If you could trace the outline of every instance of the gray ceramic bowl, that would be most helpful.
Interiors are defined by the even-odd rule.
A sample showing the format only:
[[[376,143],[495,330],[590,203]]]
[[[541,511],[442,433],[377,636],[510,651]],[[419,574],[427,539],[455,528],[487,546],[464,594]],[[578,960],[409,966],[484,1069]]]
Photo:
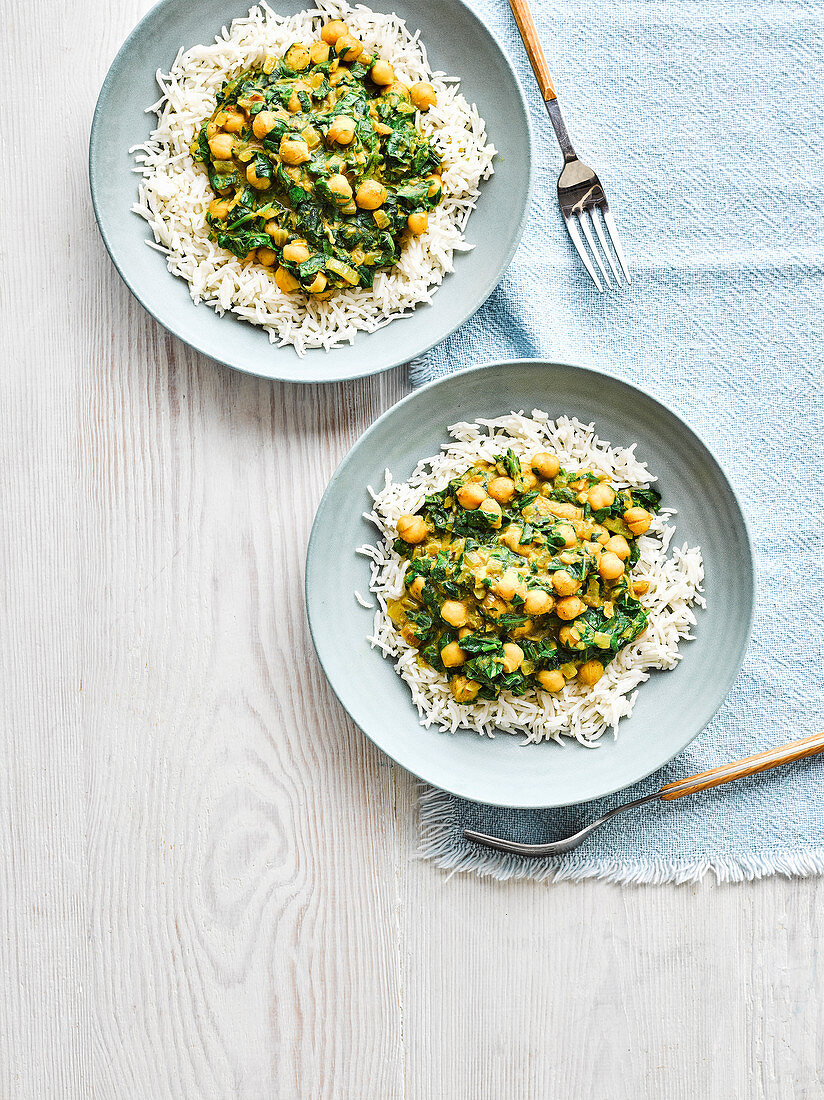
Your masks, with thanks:
[[[90,182],[95,213],[104,242],[122,278],[144,307],[167,329],[199,351],[235,369],[275,379],[303,382],[334,381],[378,373],[423,353],[463,323],[490,295],[510,262],[524,228],[531,188],[531,131],[523,93],[506,55],[476,15],[460,0],[395,0],[375,8],[397,12],[413,28],[420,28],[432,67],[460,77],[462,91],[487,122],[489,137],[499,151],[493,178],[482,185],[482,193],[465,234],[474,251],[456,256],[454,274],[447,276],[430,305],[419,306],[411,315],[332,351],[312,350],[301,360],[291,347],[276,348],[263,330],[228,314],[221,318],[205,305],[194,306],[186,283],[167,272],[164,257],[145,244],[151,232],[147,223],[130,210],[137,197],[138,180],[128,149],[146,140],[156,117],[144,109],[160,97],[154,73],[168,70],[180,48],[211,41],[222,27],[247,11],[250,4],[217,0],[163,0],[140,22],[121,48],[103,84],[93,121],[90,145]],[[311,6],[306,0],[272,0],[277,12],[291,14]]]
[[[339,466],[318,508],[307,555],[306,596],[310,628],[321,663],[340,701],[360,728],[389,756],[430,783],[469,799],[511,807],[550,807],[591,800],[630,785],[661,767],[701,732],[724,700],[743,661],[751,628],[754,593],[751,547],[741,509],[725,475],[703,442],[669,409],[634,387],[591,369],[538,361],[517,361],[470,369],[423,387],[388,411],[363,436]],[[465,729],[453,735],[421,728],[407,688],[390,663],[365,641],[374,613],[357,605],[353,591],[368,592],[369,562],[353,550],[376,536],[375,528],[361,517],[370,504],[365,486],[382,484],[386,466],[397,479],[407,478],[420,458],[438,453],[449,423],[537,408],[594,422],[599,435],[617,446],[637,442],[637,454],[658,477],[665,504],[678,510],[676,544],[700,545],[705,562],[707,610],[697,612],[696,640],[682,644],[683,660],[674,671],[656,672],[641,687],[632,717],[621,723],[617,742],[607,734],[594,751],[576,743],[524,746],[521,738],[503,733],[490,740]]]

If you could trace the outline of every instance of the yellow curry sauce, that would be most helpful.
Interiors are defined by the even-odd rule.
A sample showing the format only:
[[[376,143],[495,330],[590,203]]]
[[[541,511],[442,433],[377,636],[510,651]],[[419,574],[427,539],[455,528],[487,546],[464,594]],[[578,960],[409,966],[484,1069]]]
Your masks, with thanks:
[[[396,79],[392,64],[368,53],[341,20],[326,23],[317,42],[292,44],[282,59],[270,58],[260,68],[243,71],[223,87],[212,116],[204,122],[192,147],[192,155],[206,166],[215,196],[206,216],[211,238],[235,255],[270,270],[280,291],[326,296],[335,288],[371,287],[376,270],[394,265],[407,238],[426,232],[429,211],[442,200],[440,155],[418,129],[417,116],[437,103],[435,89],[424,81],[409,86]]]
[[[661,497],[652,489],[614,489],[608,478],[590,470],[566,471],[552,452],[540,452],[522,461],[510,450],[493,464],[480,461],[450,482],[446,489],[428,497],[418,514],[399,517],[395,549],[409,559],[403,596],[389,604],[389,615],[407,642],[419,648],[419,660],[448,676],[452,692],[457,702],[496,698],[503,689],[519,695],[534,687],[556,693],[575,676],[584,685],[594,685],[616,654],[644,630],[648,617],[639,600],[647,585],[631,577],[639,555],[637,538],[648,530]]]

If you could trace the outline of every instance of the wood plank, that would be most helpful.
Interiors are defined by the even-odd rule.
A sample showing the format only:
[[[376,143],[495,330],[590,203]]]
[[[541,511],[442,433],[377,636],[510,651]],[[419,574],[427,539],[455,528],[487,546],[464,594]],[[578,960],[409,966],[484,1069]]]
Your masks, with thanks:
[[[101,1021],[99,1051],[116,1095],[146,1088],[153,1095],[311,1095],[395,1094],[399,1079],[397,959],[392,927],[381,914],[394,909],[397,852],[391,836],[391,782],[381,758],[341,714],[315,664],[305,621],[300,577],[311,522],[320,492],[345,448],[403,388],[402,371],[368,384],[303,388],[275,385],[230,373],[196,356],[150,324],[104,267],[99,278],[122,320],[92,364],[84,446],[95,509],[96,542],[88,547],[89,559],[103,563],[89,590],[87,668],[91,739],[89,854],[93,946]],[[353,802],[359,806],[358,830],[350,836]],[[118,642],[104,651],[96,640],[105,636]]]
[[[427,862],[408,862],[403,880],[405,1031],[409,1038],[407,1096],[523,1100],[584,1096],[599,1100],[657,1100],[661,1097],[777,1098],[818,1095],[822,1079],[821,1005],[824,998],[824,976],[817,960],[820,926],[814,915],[824,896],[821,879],[792,881],[776,878],[750,884],[622,887],[600,882],[545,884],[485,881],[472,875],[445,875]],[[409,790],[406,800],[408,856],[417,844]]]
[[[80,656],[77,644],[79,540],[78,462],[74,437],[78,371],[63,338],[75,323],[64,288],[74,258],[65,218],[82,173],[74,158],[74,133],[65,123],[69,109],[63,97],[46,88],[44,59],[66,30],[59,10],[38,41],[29,12],[16,3],[4,14],[4,45],[8,62],[0,70],[0,96],[5,104],[19,103],[22,80],[36,103],[48,103],[49,166],[26,166],[17,138],[4,142],[3,199],[0,208],[0,313],[3,319],[3,368],[0,372],[0,485],[3,505],[0,540],[3,642],[0,652],[0,696],[4,713],[0,729],[0,970],[0,1096],[78,1096],[91,1080],[91,1056],[84,1038],[90,1031],[91,1007],[82,996],[89,955],[85,933],[84,777]],[[30,172],[47,173],[43,185],[52,191],[44,206],[41,186],[32,187]]]

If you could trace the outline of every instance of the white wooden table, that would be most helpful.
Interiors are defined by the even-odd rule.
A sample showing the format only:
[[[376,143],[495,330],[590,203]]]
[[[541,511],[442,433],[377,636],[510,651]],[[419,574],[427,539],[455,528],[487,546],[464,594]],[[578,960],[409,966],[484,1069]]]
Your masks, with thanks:
[[[93,104],[107,66],[147,2],[84,0],[39,10],[12,0],[6,7],[0,285],[4,333],[0,396],[3,761],[0,783],[0,1098],[135,1097],[422,1098],[593,1098],[779,1098],[824,1096],[824,979],[821,880],[675,888],[506,884],[444,874],[416,857],[414,790],[410,777],[387,763],[342,714],[318,670],[303,618],[302,565],[313,512],[330,473],[353,441],[408,385],[403,371],[348,385],[293,387],[238,376],[199,357],[162,331],[129,296],[105,254],[94,224],[87,191],[86,146]],[[31,188],[26,167],[38,145],[12,120],[14,104],[29,101],[52,156],[43,191]]]

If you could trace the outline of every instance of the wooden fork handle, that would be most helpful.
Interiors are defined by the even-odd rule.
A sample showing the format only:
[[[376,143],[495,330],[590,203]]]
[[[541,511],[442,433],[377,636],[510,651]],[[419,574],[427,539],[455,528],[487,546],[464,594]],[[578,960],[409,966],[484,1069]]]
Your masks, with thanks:
[[[550,102],[557,99],[555,90],[533,17],[526,0],[509,0],[512,11],[529,60],[545,102]]]
[[[660,797],[664,800],[672,800],[788,763],[824,752],[824,732],[741,759],[669,784],[661,788]]]

